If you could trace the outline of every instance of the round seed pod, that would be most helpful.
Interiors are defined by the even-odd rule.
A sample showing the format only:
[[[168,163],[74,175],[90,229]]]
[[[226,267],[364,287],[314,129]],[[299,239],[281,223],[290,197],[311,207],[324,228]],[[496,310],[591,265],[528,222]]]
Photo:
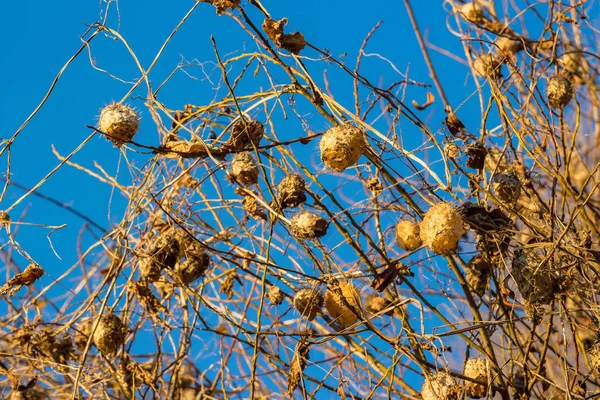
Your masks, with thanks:
[[[126,329],[119,317],[113,314],[107,314],[109,315],[102,316],[93,336],[93,341],[96,346],[102,353],[107,354],[113,353],[124,343],[126,336]]]
[[[363,130],[348,123],[329,129],[322,137],[320,143],[321,158],[326,166],[338,172],[342,172],[347,168],[357,163],[364,150],[364,143],[365,139]]]
[[[199,255],[192,254],[187,257],[183,262],[178,264],[175,269],[176,274],[180,277],[183,283],[189,284],[198,279],[202,277],[208,269],[210,265],[210,258],[207,253],[203,253]]]
[[[272,305],[280,305],[283,301],[285,297],[284,293],[283,292],[279,287],[273,286],[269,289],[269,290],[266,295]]]
[[[162,269],[167,268],[173,268],[179,259],[181,247],[175,233],[171,231],[166,231],[159,235],[154,243],[149,248],[145,257],[140,264],[141,274],[142,276],[150,281],[157,281],[160,277]]]
[[[295,295],[293,301],[294,308],[304,317],[305,317],[310,321],[314,320],[314,319],[320,311],[323,305],[323,294],[316,289],[310,288],[306,288],[298,291]]]
[[[486,384],[480,384],[469,381],[465,381],[466,393],[468,397],[475,399],[483,398],[486,397],[488,391],[488,387],[487,383],[489,378],[488,368],[485,361],[481,358],[471,358],[466,361],[463,374],[468,377],[477,380],[486,382]]]
[[[465,226],[462,217],[456,207],[446,202],[442,202],[437,204],[430,208],[423,219],[420,228],[420,235],[423,243],[436,253],[444,255],[449,254],[457,248],[460,239],[466,232]]]
[[[596,376],[600,376],[600,342],[597,342],[591,346],[588,352],[589,362],[590,362],[591,372]]]
[[[474,62],[473,67],[476,73],[481,76],[495,80],[502,77],[502,73],[501,69],[502,65],[502,59],[496,55],[490,54],[483,54],[477,58]]]
[[[482,256],[475,256],[468,262],[466,270],[466,281],[470,288],[479,296],[483,296],[488,285],[491,273],[491,268],[488,262]]]
[[[231,174],[237,182],[243,185],[248,186],[258,183],[259,168],[253,155],[249,152],[242,152],[234,155],[231,165]]]
[[[242,151],[254,147],[251,145],[258,146],[264,134],[264,125],[258,121],[244,119],[237,121],[232,128],[232,132],[230,138],[224,145],[226,147],[236,151]]]
[[[339,289],[341,295],[334,290],[328,289],[325,293],[324,301],[325,307],[330,317],[334,319],[340,326],[346,327],[358,322],[358,317],[354,312],[360,312],[360,293],[351,282],[343,282],[339,282]],[[348,304],[353,307],[355,311],[354,311],[345,304]]]
[[[482,23],[486,21],[483,10],[478,4],[471,2],[467,2],[460,7],[460,13],[463,18],[468,21],[473,23],[478,24]]]
[[[120,147],[126,142],[132,139],[138,130],[140,118],[134,109],[128,106],[122,105],[118,103],[114,103],[105,107],[101,112],[99,122],[99,130],[103,133],[113,142],[115,146]]]
[[[549,104],[554,108],[559,110],[564,108],[571,100],[573,96],[573,89],[571,84],[568,79],[561,75],[557,75],[549,79],[547,87],[547,95]]]
[[[552,276],[546,270],[545,266],[540,266],[541,259],[531,252],[517,250],[513,259],[511,273],[517,285],[518,289],[526,303],[535,307],[539,305],[549,304],[554,296]]]
[[[522,41],[513,39],[511,38],[502,36],[497,39],[495,43],[498,49],[498,53],[506,57],[509,57],[519,52],[524,48]]]
[[[316,215],[306,211],[303,211],[292,218],[290,225],[291,231],[293,236],[298,239],[310,239],[323,237],[327,232],[328,224],[326,220]]]
[[[277,199],[282,208],[295,207],[305,202],[306,200],[306,193],[305,195],[306,186],[305,182],[301,175],[296,174],[292,174],[287,176],[281,181],[277,187]]]
[[[439,372],[427,378],[422,388],[421,393],[423,400],[459,400],[461,396],[462,392],[461,388],[451,376],[445,372]]]
[[[388,309],[393,303],[389,300],[376,294],[370,294],[365,300],[365,309],[369,312],[375,314],[379,313],[384,310]],[[390,309],[385,312],[385,315],[391,316],[394,312],[394,309]]]
[[[415,223],[411,221],[407,220],[402,220],[397,223],[395,233],[396,242],[400,248],[406,251],[410,251],[414,250],[418,248],[422,245],[422,240],[420,234],[420,230],[419,226]]]
[[[514,172],[510,171],[505,173],[496,174],[492,180],[493,186],[494,191],[497,198],[503,202],[508,203],[512,203],[516,202],[519,198],[521,193],[521,185],[518,176]]]

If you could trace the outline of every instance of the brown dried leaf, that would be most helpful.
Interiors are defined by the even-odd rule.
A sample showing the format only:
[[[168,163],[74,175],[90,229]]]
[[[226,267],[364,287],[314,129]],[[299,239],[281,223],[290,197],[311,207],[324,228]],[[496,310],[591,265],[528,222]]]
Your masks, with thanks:
[[[44,274],[43,268],[38,265],[34,264],[30,264],[23,272],[16,275],[7,282],[0,290],[0,294],[4,295],[8,294],[10,296],[14,295],[23,286],[28,286],[32,284]]]
[[[465,127],[464,125],[453,112],[450,106],[447,106],[445,112],[446,110],[447,115],[445,120],[447,126],[449,130],[452,135],[455,135],[462,132]]]
[[[306,367],[307,361],[309,358],[309,344],[307,339],[303,337],[297,344],[295,350],[293,358],[290,364],[290,369],[288,379],[288,384],[287,393],[289,397],[292,397],[293,393],[300,383],[303,371]]]
[[[427,99],[425,103],[421,104],[417,103],[414,99],[412,102],[413,107],[417,109],[418,110],[424,110],[431,105],[435,101],[435,97],[432,93],[428,91],[427,94]]]
[[[298,32],[291,34],[285,34],[283,29],[288,21],[285,17],[279,21],[267,18],[264,22],[262,27],[269,38],[271,40],[278,46],[288,51],[293,54],[298,54],[306,46],[306,42],[302,33]]]

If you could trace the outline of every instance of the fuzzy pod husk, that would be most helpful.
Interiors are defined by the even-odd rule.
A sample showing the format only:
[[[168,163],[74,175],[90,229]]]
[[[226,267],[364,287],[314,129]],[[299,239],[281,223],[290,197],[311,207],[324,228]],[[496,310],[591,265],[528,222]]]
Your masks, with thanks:
[[[395,236],[396,242],[400,248],[406,251],[410,251],[414,250],[418,248],[422,245],[422,240],[420,234],[420,229],[418,225],[412,221],[406,220],[402,220],[397,223],[395,231]]]
[[[342,172],[349,167],[356,164],[364,151],[365,143],[365,137],[363,129],[347,123],[329,129],[321,138],[320,145],[321,159],[326,166],[338,172]]]
[[[486,382],[485,384],[482,384],[469,381],[465,381],[465,388],[467,396],[474,399],[478,399],[486,397],[488,390],[489,370],[484,359],[480,358],[469,358],[465,364],[463,375],[476,380]]]
[[[119,317],[113,314],[108,314],[101,317],[100,321],[93,335],[93,341],[97,348],[104,354],[114,353],[124,342],[126,337],[126,328]]]
[[[337,322],[340,326],[345,327],[352,325],[358,321],[358,316],[354,313],[360,313],[361,304],[360,293],[352,283],[341,281],[338,289],[340,293],[337,293],[335,289],[329,289],[325,292],[324,301],[325,307],[329,316]],[[355,311],[352,310],[348,305],[352,306]]]
[[[420,226],[420,235],[424,244],[437,254],[447,255],[456,249],[461,238],[466,232],[464,221],[461,215],[456,207],[446,202],[442,202],[435,205],[428,210]]]
[[[231,174],[239,184],[249,186],[258,183],[259,172],[259,168],[253,155],[249,152],[242,152],[234,155],[231,164]]]
[[[565,77],[561,75],[557,75],[549,79],[546,92],[549,104],[554,108],[560,110],[566,107],[566,106],[571,100],[573,96],[573,90],[571,82]]]
[[[135,135],[139,127],[140,118],[135,110],[128,106],[117,103],[113,103],[105,107],[101,112],[99,120],[99,130],[107,136],[107,138],[113,142],[115,146],[120,147],[126,142],[131,140]]]
[[[323,293],[317,289],[311,288],[305,288],[298,291],[295,295],[293,301],[294,308],[304,317],[311,321],[317,316],[321,309],[323,305],[324,300]]]
[[[462,393],[462,389],[452,377],[447,372],[439,372],[427,378],[422,388],[421,393],[423,400],[460,400]]]
[[[326,220],[319,216],[306,211],[304,211],[294,216],[290,222],[290,228],[293,236],[298,239],[311,239],[323,237],[327,233],[328,223]]]

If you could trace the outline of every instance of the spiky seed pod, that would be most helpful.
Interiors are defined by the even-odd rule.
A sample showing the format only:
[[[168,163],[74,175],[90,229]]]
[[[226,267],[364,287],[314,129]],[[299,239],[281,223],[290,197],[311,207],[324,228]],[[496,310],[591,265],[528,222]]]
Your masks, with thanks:
[[[99,130],[103,133],[113,142],[115,146],[119,147],[134,137],[138,130],[140,118],[133,108],[118,103],[114,103],[105,107],[101,112],[99,123]]]
[[[102,316],[93,336],[93,340],[95,345],[102,353],[107,354],[113,353],[124,343],[126,336],[126,329],[119,317],[113,314],[107,314],[109,315]]]
[[[519,52],[524,48],[522,40],[516,40],[508,37],[502,36],[497,39],[495,43],[498,49],[498,53],[506,57],[509,57]]]
[[[491,268],[488,262],[482,256],[475,256],[468,262],[466,270],[466,281],[469,286],[477,295],[482,296],[487,288],[491,273]]]
[[[466,395],[474,399],[484,398],[487,395],[488,387],[487,383],[489,378],[488,368],[484,359],[480,358],[471,358],[466,361],[463,374],[468,377],[476,380],[486,382],[486,384],[475,383],[470,381],[465,382]]]
[[[530,251],[523,251],[517,250],[513,259],[511,273],[524,300],[528,304],[534,307],[540,305],[549,304],[554,296],[553,287],[553,282],[551,276],[543,265],[540,265],[542,260]]]
[[[321,158],[326,166],[338,172],[342,172],[347,168],[357,163],[364,150],[365,142],[364,130],[347,123],[329,129],[321,138],[320,145]]]
[[[395,233],[396,242],[400,248],[406,251],[410,251],[414,250],[418,248],[422,245],[422,240],[420,234],[420,230],[419,226],[415,223],[411,221],[407,220],[402,220],[397,223]]]
[[[496,55],[490,54],[483,54],[477,58],[474,62],[473,67],[476,73],[480,76],[496,80],[502,77],[502,73],[501,69],[502,65],[502,59]]]
[[[596,376],[600,376],[600,342],[597,342],[591,346],[588,352],[589,361],[591,369],[591,372]]]
[[[254,143],[254,146],[258,146],[264,134],[264,125],[258,121],[244,119],[236,122],[232,128],[231,136],[224,146],[235,151],[242,151],[248,149],[252,149]]]
[[[234,155],[231,165],[231,174],[237,182],[243,185],[248,186],[258,183],[259,168],[253,155],[249,152],[242,152]]]
[[[266,296],[268,298],[272,305],[280,305],[283,301],[285,297],[284,293],[283,292],[280,288],[276,286],[272,286],[268,291]]]
[[[455,206],[445,202],[442,202],[435,205],[428,210],[420,226],[420,234],[422,242],[436,253],[444,255],[449,254],[457,248],[460,239],[466,232],[464,222],[461,215]]]
[[[561,75],[557,75],[549,79],[547,87],[547,95],[549,104],[554,108],[559,110],[564,108],[571,100],[573,96],[573,89],[571,83],[568,79]]]
[[[340,293],[339,294],[335,288],[328,289],[325,293],[324,301],[325,307],[330,317],[336,321],[340,326],[345,327],[352,325],[358,321],[358,317],[355,313],[360,313],[360,293],[351,282],[340,281],[338,289]],[[353,307],[355,311],[346,305],[347,304]]]
[[[503,202],[508,203],[512,203],[516,202],[519,198],[521,193],[521,185],[518,177],[513,171],[509,171],[505,173],[496,174],[492,180],[495,196]]]
[[[467,2],[460,7],[460,13],[463,18],[468,21],[476,24],[480,24],[486,21],[483,10],[479,5],[473,2]]]
[[[421,393],[423,400],[459,400],[461,396],[462,392],[461,388],[451,376],[445,372],[439,372],[427,378],[422,388]]]
[[[306,193],[305,195],[306,186],[305,182],[301,175],[296,174],[292,174],[286,176],[279,184],[277,187],[277,199],[282,208],[295,207],[305,202],[306,200]]]
[[[141,265],[141,273],[143,277],[151,281],[157,281],[160,277],[160,272],[165,268],[173,268],[179,259],[180,249],[180,244],[176,236],[176,234],[171,231],[167,231],[158,236],[155,242],[150,247],[147,252],[147,257]]]
[[[210,257],[205,253],[201,253],[200,255],[190,254],[183,262],[178,264],[175,269],[176,274],[180,277],[183,283],[189,284],[202,277],[208,269],[210,265]]]
[[[310,321],[314,320],[314,319],[320,311],[323,305],[323,294],[319,290],[311,288],[305,288],[298,291],[295,295],[293,301],[294,308],[304,317],[305,317]]]
[[[293,236],[298,239],[310,239],[323,237],[327,232],[328,224],[326,220],[316,215],[306,211],[305,211],[298,214],[291,219],[290,228]]]

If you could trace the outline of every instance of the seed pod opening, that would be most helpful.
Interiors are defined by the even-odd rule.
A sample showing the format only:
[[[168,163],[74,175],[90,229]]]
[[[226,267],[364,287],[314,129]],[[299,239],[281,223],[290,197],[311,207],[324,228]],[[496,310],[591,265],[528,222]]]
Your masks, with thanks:
[[[364,143],[365,139],[363,130],[348,123],[329,129],[322,137],[320,143],[321,158],[326,166],[338,172],[342,172],[347,168],[357,163],[364,150]]]
[[[473,67],[476,73],[481,76],[495,80],[502,78],[502,73],[501,69],[502,65],[502,59],[495,55],[491,54],[483,54],[477,58],[474,62]]]
[[[328,224],[326,220],[312,213],[305,211],[298,214],[291,219],[290,228],[293,236],[298,239],[310,239],[323,237],[327,232]]]
[[[523,251],[517,250],[513,258],[511,273],[524,300],[528,305],[536,306],[550,303],[554,296],[552,278],[545,265],[540,265],[542,260],[536,255],[530,251]]]
[[[573,89],[571,83],[568,79],[561,75],[557,75],[549,79],[547,87],[547,95],[549,104],[554,108],[559,110],[564,108],[571,100],[573,96]]]
[[[306,200],[306,193],[305,195],[306,185],[304,179],[299,174],[292,174],[287,176],[281,181],[277,187],[277,199],[282,208],[295,207],[305,202]]]
[[[126,335],[126,329],[119,317],[113,314],[107,314],[109,315],[102,316],[93,336],[93,340],[95,345],[102,353],[107,354],[113,353],[124,343]]]
[[[232,128],[232,132],[230,138],[223,146],[235,151],[241,151],[249,149],[252,149],[253,145],[258,146],[264,134],[264,125],[258,121],[244,119],[236,122]]]
[[[190,254],[183,262],[178,264],[175,269],[176,274],[180,277],[183,283],[189,284],[202,277],[208,269],[210,265],[210,258],[207,253],[202,253],[198,255],[194,254]]]
[[[466,280],[469,287],[479,296],[483,296],[488,285],[491,273],[491,268],[488,262],[482,256],[475,256],[468,262],[466,270]]]
[[[280,305],[283,301],[285,297],[284,293],[283,292],[280,288],[276,286],[272,286],[267,293],[267,298],[268,298],[272,305]]]
[[[483,10],[479,5],[473,2],[467,2],[460,7],[460,13],[463,18],[468,21],[477,24],[482,23],[486,21]]]
[[[471,358],[466,361],[463,374],[468,377],[479,381],[486,382],[485,384],[481,383],[477,383],[469,381],[465,381],[466,393],[469,398],[478,399],[486,397],[488,390],[488,383],[489,375],[488,368],[484,359],[480,358]]]
[[[423,400],[459,400],[462,394],[461,388],[451,376],[445,372],[439,372],[429,377],[427,377],[422,389],[421,393]]]
[[[443,202],[437,204],[430,208],[423,219],[420,228],[420,235],[423,243],[436,253],[444,255],[449,254],[457,248],[460,239],[466,232],[462,217],[456,207],[448,203]]]
[[[518,176],[514,172],[510,171],[505,173],[496,174],[492,180],[494,192],[497,198],[503,202],[508,203],[512,203],[516,202],[519,198],[521,193],[521,185]]]
[[[415,223],[411,221],[407,220],[402,220],[397,223],[396,227],[395,236],[398,246],[402,249],[406,251],[410,251],[414,250],[418,248],[422,245],[422,240],[420,234],[420,230],[419,226]]]
[[[328,289],[325,293],[324,301],[326,310],[331,318],[341,326],[346,327],[352,325],[358,321],[358,317],[355,313],[360,313],[360,293],[351,282],[343,282],[339,282],[339,288],[340,294],[336,293],[336,289]],[[346,304],[350,305],[354,308],[355,312],[350,308]]]
[[[99,123],[99,130],[103,133],[113,142],[115,146],[119,147],[134,137],[138,129],[140,118],[134,109],[128,106],[122,105],[117,103],[113,103],[105,107],[101,112]]]
[[[306,288],[298,291],[295,295],[293,301],[294,308],[304,317],[311,321],[317,316],[321,309],[323,305],[323,294],[319,290],[312,288]]]
[[[253,155],[249,152],[242,152],[234,155],[231,165],[231,174],[237,182],[243,185],[248,186],[258,183],[259,168]]]

